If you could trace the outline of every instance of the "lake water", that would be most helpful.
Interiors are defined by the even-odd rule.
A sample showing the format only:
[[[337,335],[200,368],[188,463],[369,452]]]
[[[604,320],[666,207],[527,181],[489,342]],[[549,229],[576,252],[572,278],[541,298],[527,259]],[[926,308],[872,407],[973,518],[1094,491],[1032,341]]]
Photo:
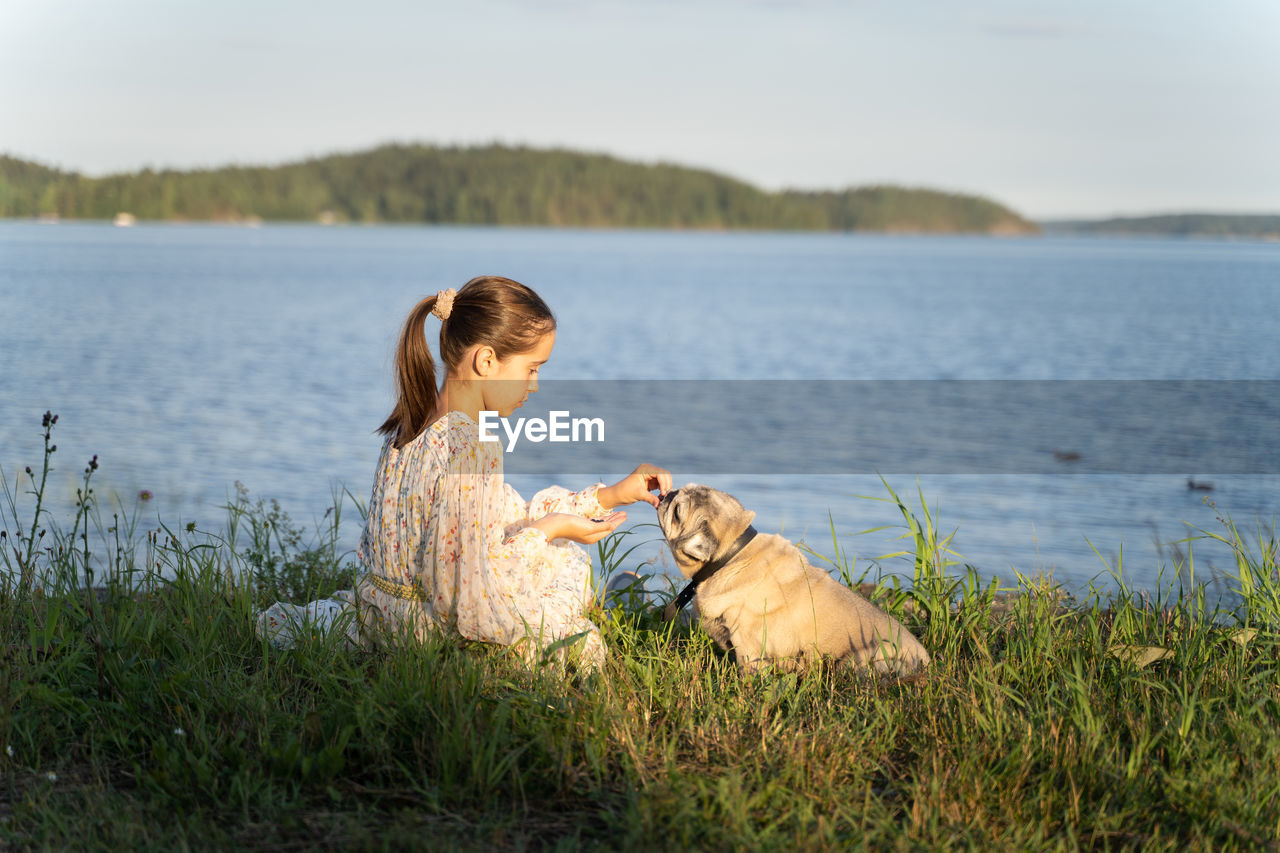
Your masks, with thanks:
[[[366,498],[380,443],[373,431],[391,408],[394,337],[407,311],[422,296],[485,272],[511,276],[538,289],[559,317],[556,350],[542,377],[550,380],[1274,380],[1280,378],[1280,246],[1204,241],[608,231],[390,226],[378,227],[147,225],[130,228],[75,223],[52,226],[0,222],[0,363],[0,463],[8,490],[23,467],[40,463],[42,412],[58,412],[55,486],[65,510],[87,458],[98,454],[97,492],[132,505],[143,488],[156,496],[142,508],[143,522],[217,524],[238,480],[256,497],[275,498],[299,522],[319,518],[342,485]],[[888,478],[899,494],[936,504],[955,551],[988,575],[1043,572],[1074,588],[1103,573],[1123,547],[1125,580],[1150,590],[1163,559],[1155,543],[1184,537],[1190,526],[1220,530],[1206,495],[1244,527],[1270,523],[1280,507],[1280,476],[1200,470],[1154,473],[1138,464],[1126,474],[901,471]],[[899,548],[895,530],[857,536],[856,532],[902,521],[893,506],[854,495],[886,496],[879,478],[870,473],[772,474],[747,464],[703,479],[734,494],[757,512],[757,525],[831,552],[831,526],[858,563]],[[750,461],[774,438],[770,419],[708,422],[707,442]],[[1197,544],[1197,570],[1230,566],[1225,551]],[[513,474],[510,479],[526,497],[555,477]],[[616,479],[642,459],[620,458],[600,476]],[[1187,489],[1187,476],[1214,483],[1211,494]],[[595,478],[572,473],[560,484],[580,488]],[[649,522],[653,514],[640,504],[630,517]],[[639,552],[663,563],[656,543]],[[889,559],[886,572],[910,568]],[[691,478],[676,466],[677,484]]]

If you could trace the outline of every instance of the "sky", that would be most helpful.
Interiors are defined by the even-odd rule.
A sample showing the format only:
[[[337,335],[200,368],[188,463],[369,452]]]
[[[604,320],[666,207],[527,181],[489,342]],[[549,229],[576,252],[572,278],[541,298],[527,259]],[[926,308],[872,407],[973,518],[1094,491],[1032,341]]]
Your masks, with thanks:
[[[1094,217],[1183,211],[1280,213],[1280,3],[1275,0],[971,0],[965,3],[918,0],[312,0],[303,3],[263,0],[3,0],[0,4],[0,152],[91,175],[141,169],[279,163],[393,142],[553,146],[712,169],[766,188],[832,189],[887,182],[988,195],[1033,218]]]

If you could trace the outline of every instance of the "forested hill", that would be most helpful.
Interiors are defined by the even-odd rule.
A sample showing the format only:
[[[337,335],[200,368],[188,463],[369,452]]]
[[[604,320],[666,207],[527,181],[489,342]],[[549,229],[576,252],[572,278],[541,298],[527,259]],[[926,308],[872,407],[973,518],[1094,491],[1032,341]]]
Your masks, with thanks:
[[[386,222],[719,229],[732,228],[1012,234],[1037,232],[1038,226],[1005,207],[981,197],[888,186],[858,188],[837,192],[767,192],[722,174],[667,164],[647,165],[596,154],[493,145],[467,148],[390,144],[367,152],[334,155],[273,167],[234,167],[192,171],[152,170],[92,178],[0,155],[0,217],[56,216],[73,219],[110,219],[123,211],[145,220]]]

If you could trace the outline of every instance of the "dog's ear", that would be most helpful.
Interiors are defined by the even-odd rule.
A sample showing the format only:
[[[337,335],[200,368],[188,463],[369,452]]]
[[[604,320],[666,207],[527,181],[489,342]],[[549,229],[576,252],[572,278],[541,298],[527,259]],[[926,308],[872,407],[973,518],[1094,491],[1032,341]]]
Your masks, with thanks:
[[[680,546],[681,552],[691,558],[705,563],[710,561],[715,555],[717,544],[704,527],[681,541]]]
[[[756,515],[754,511],[743,508],[742,512],[733,518],[731,526],[726,528],[724,543],[726,547],[732,542],[744,533],[753,522]]]

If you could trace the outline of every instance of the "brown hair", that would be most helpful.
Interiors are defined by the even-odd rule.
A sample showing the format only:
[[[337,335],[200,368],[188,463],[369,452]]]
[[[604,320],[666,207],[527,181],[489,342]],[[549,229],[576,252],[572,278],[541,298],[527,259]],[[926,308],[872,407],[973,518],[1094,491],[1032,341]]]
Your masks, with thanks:
[[[497,276],[480,276],[470,280],[457,292],[447,319],[441,321],[440,354],[447,370],[456,369],[468,349],[477,344],[491,346],[499,360],[533,349],[541,337],[556,328],[555,318],[546,303],[530,288],[510,279]],[[401,333],[395,358],[397,393],[396,406],[377,432],[391,437],[397,449],[404,447],[427,427],[438,397],[435,367],[425,336],[425,322],[436,306],[437,297],[433,295],[420,301],[409,314]]]

